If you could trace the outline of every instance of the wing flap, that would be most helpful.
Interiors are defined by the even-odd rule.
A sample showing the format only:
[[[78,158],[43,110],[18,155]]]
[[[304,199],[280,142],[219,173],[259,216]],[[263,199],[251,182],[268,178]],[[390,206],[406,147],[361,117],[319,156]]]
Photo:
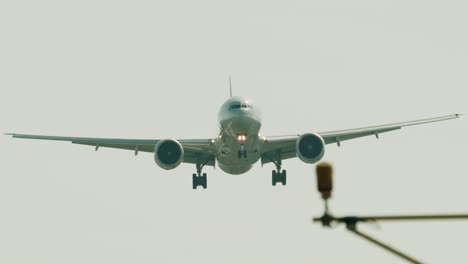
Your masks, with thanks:
[[[154,152],[155,144],[146,144],[148,145],[138,144],[118,143],[110,143],[104,142],[106,143],[94,142],[93,142],[71,141],[73,144],[77,144],[84,145],[94,146],[97,148],[105,147],[106,148],[112,148],[129,150],[133,150],[137,152],[141,151],[142,152],[150,152],[150,153]]]
[[[358,131],[339,133],[327,135],[323,135],[319,133],[319,135],[321,135],[324,140],[325,144],[338,143],[342,141],[368,136],[375,135],[377,138],[380,133],[382,133],[387,132],[395,130],[401,129],[401,127],[392,127],[394,128],[376,129],[365,131]]]

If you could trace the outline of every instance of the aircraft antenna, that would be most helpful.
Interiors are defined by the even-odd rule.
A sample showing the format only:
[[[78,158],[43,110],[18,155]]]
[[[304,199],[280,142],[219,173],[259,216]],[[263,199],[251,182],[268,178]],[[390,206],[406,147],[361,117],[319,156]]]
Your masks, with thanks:
[[[232,87],[231,76],[229,76],[229,80],[230,94],[231,99],[233,95],[232,94]]]

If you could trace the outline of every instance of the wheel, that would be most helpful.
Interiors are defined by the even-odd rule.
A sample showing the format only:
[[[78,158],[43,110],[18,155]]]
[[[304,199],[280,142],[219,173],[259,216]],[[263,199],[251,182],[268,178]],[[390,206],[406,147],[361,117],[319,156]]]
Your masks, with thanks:
[[[201,179],[201,184],[205,190],[207,187],[207,174],[205,173],[203,173],[203,175]]]
[[[281,175],[282,185],[286,185],[286,183],[287,175],[286,170],[282,170]]]
[[[272,186],[276,186],[277,180],[277,174],[275,170],[273,170],[272,173]]]
[[[194,174],[192,176],[193,189],[196,189],[198,184],[197,183],[197,176],[198,175]]]

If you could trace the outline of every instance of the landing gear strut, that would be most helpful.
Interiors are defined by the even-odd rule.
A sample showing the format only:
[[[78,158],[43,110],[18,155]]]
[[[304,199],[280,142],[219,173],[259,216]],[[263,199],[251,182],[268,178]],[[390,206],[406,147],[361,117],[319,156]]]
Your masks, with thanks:
[[[241,145],[241,146],[238,152],[238,157],[239,159],[243,158],[247,158],[247,151],[244,146],[245,145]]]
[[[197,173],[192,175],[193,189],[197,189],[198,186],[202,186],[205,190],[207,187],[207,175],[206,173],[202,173],[202,169],[203,167],[206,163],[204,164],[196,163]]]
[[[274,161],[274,162],[276,166],[276,172],[274,169],[272,172],[272,185],[275,186],[277,186],[275,185],[280,182],[283,184],[281,185],[286,185],[286,181],[287,177],[286,170],[281,170],[281,160],[277,161]]]

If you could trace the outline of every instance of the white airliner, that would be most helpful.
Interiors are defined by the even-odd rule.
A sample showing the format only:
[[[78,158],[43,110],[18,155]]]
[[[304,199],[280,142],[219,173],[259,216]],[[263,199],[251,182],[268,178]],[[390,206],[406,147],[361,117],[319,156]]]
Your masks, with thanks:
[[[131,150],[137,155],[139,151],[154,153],[154,159],[157,165],[166,170],[173,169],[179,166],[182,162],[196,164],[196,171],[193,175],[193,190],[200,186],[207,188],[207,174],[202,172],[203,166],[213,166],[217,163],[222,170],[230,174],[242,174],[250,170],[254,164],[260,160],[262,164],[273,163],[277,167],[272,172],[272,185],[279,183],[286,184],[286,171],[281,169],[283,160],[297,157],[305,163],[313,164],[321,160],[324,154],[326,144],[336,143],[339,147],[342,141],[372,135],[378,138],[379,134],[409,126],[441,121],[458,118],[462,114],[456,114],[405,122],[335,131],[299,134],[291,136],[273,137],[269,138],[261,136],[259,132],[261,127],[261,116],[258,108],[252,104],[251,100],[240,97],[231,97],[222,106],[218,115],[220,130],[218,137],[207,139],[191,139],[187,140],[165,139],[128,139],[94,138],[51,136],[19,134],[6,134],[18,138],[67,141],[78,144],[95,146],[96,151],[100,147],[116,148]]]

